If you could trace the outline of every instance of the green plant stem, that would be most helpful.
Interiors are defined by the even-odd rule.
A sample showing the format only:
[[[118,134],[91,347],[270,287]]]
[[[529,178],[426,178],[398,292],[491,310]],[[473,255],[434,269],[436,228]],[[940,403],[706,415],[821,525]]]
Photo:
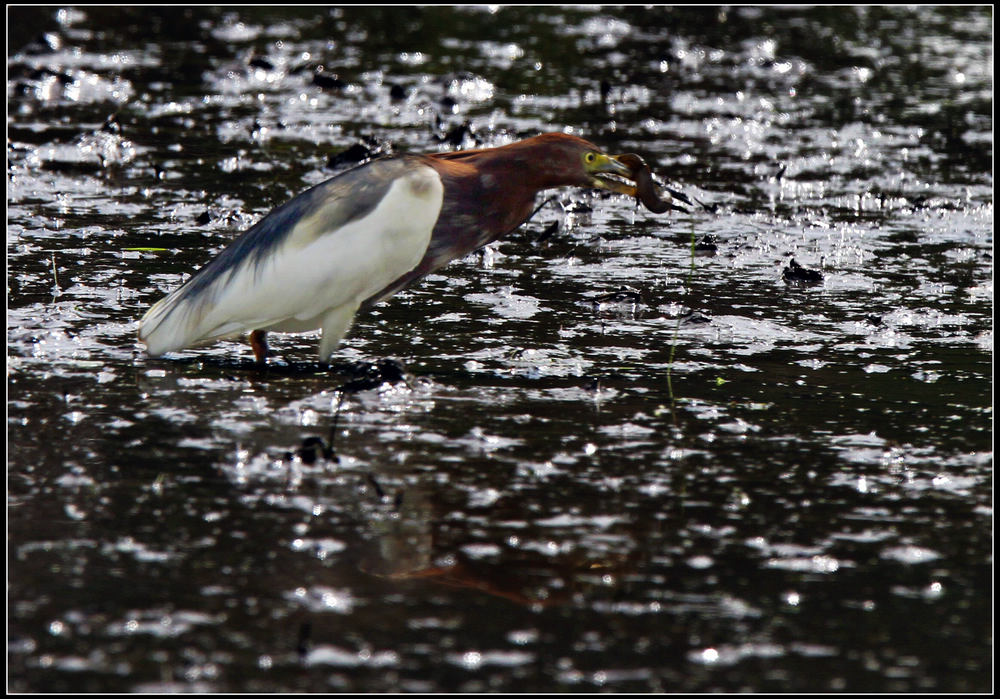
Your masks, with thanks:
[[[675,398],[672,383],[672,372],[674,360],[676,352],[679,333],[679,328],[683,315],[679,314],[676,321],[672,339],[666,377],[672,414],[675,403]],[[696,245],[694,225],[692,222],[690,248],[690,266],[687,280],[685,286],[685,296],[689,296],[693,280],[693,275],[695,268],[695,251]]]

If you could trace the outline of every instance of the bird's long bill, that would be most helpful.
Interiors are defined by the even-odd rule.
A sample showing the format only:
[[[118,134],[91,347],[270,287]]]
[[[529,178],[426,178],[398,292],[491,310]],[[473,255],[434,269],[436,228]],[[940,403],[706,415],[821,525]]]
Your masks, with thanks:
[[[599,155],[597,160],[590,168],[592,186],[632,197],[637,196],[637,190],[634,184],[635,176],[633,166],[621,161],[618,156]],[[611,175],[615,177],[608,177],[604,175]],[[622,181],[619,177],[629,181]]]

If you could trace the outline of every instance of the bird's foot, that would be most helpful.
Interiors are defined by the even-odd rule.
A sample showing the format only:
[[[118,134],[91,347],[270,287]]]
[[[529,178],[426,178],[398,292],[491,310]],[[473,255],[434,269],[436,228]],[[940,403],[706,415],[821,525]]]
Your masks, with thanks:
[[[260,330],[255,330],[251,332],[249,340],[258,366],[261,368],[267,368],[267,362],[268,346],[266,340],[266,331]]]

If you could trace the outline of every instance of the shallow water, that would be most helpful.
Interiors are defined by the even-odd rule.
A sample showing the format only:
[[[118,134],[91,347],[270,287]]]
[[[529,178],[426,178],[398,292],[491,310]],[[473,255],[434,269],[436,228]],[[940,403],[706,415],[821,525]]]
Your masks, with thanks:
[[[8,67],[8,687],[16,691],[986,691],[991,688],[993,275],[992,12],[990,8],[325,9],[11,8]],[[706,205],[657,217],[621,197],[566,190],[510,239],[453,264],[358,319],[331,372],[315,364],[316,335],[275,336],[272,368],[259,372],[245,343],[228,342],[151,360],[134,337],[143,311],[279,202],[349,166],[329,159],[360,143],[373,151],[441,151],[569,128],[614,152],[640,152],[671,185]],[[344,392],[346,362],[400,360],[407,380]],[[785,280],[791,260],[824,276],[818,285]]]

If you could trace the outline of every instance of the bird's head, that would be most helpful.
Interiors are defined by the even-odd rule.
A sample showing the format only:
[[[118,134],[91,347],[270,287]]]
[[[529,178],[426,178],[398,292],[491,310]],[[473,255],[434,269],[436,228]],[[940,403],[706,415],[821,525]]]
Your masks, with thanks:
[[[565,134],[548,134],[527,140],[537,142],[536,154],[548,160],[538,165],[539,169],[550,177],[554,186],[565,185],[602,189],[635,198],[654,214],[672,210],[687,211],[675,202],[675,198],[690,205],[690,201],[680,193],[659,186],[654,182],[650,168],[639,155],[632,153],[609,155],[590,142]]]
[[[581,154],[582,165],[590,187],[627,195],[634,198],[637,194],[636,179],[637,174],[632,166],[621,160],[621,156],[612,156],[595,149],[589,149]]]
[[[609,155],[593,143],[572,135],[561,133],[549,133],[524,140],[496,150],[509,152],[503,155],[514,155],[516,149],[518,157],[510,159],[522,172],[521,176],[534,180],[541,180],[548,186],[574,186],[606,190],[631,196],[636,195],[634,166],[627,161],[619,160],[619,156]]]
[[[503,182],[514,183],[536,190],[565,186],[602,189],[632,196],[636,195],[635,179],[637,174],[635,166],[627,159],[634,156],[615,156],[604,153],[599,147],[579,137],[562,133],[547,133],[495,148],[469,150],[435,154],[431,157],[440,162],[447,161],[472,167],[471,174],[491,172]]]

